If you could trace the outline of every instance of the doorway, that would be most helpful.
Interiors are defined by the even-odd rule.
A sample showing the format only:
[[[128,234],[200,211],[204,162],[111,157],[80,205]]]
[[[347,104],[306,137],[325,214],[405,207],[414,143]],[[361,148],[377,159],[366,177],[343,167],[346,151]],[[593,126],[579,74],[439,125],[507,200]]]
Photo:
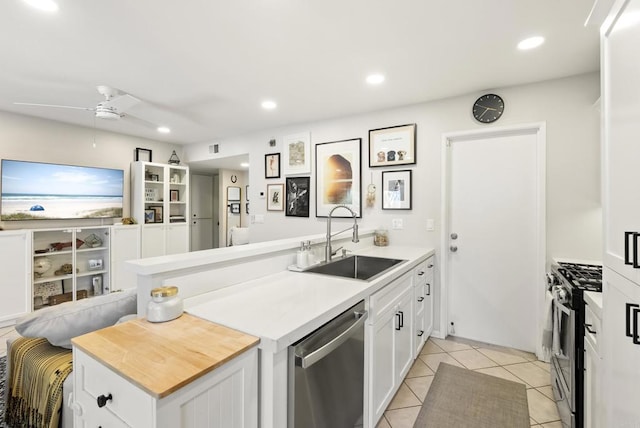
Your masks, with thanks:
[[[443,292],[441,324],[443,333],[532,352],[540,352],[541,325],[540,320],[545,288],[545,123],[446,134],[443,138],[443,232],[441,242],[443,264],[441,282],[444,286]]]

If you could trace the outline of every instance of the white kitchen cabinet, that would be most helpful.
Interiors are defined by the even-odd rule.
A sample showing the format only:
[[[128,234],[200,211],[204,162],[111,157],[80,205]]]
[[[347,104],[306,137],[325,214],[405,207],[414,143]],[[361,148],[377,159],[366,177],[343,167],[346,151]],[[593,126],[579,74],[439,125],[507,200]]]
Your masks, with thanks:
[[[601,30],[602,55],[601,59],[603,122],[603,175],[604,249],[604,264],[636,283],[640,283],[640,268],[634,266],[633,261],[640,262],[640,236],[631,233],[640,233],[640,200],[637,196],[637,184],[640,179],[640,146],[637,141],[640,136],[640,99],[637,95],[637,89],[640,85],[640,57],[635,55],[640,37],[640,21],[634,18],[640,13],[640,0],[617,1]],[[638,248],[634,251],[634,239]]]
[[[141,257],[140,234],[140,225],[115,225],[111,227],[111,279],[112,291],[132,288],[136,287],[137,278],[135,273],[128,270],[125,266],[125,261],[138,259]]]
[[[14,231],[0,231],[0,253],[2,257],[0,263],[3,287],[2,296],[0,300],[0,327],[10,325],[16,319],[30,312],[32,306],[31,283],[31,235],[29,230],[18,230]]]
[[[433,256],[414,269],[414,311],[415,315],[414,330],[414,359],[418,356],[421,350],[433,329]]]
[[[121,376],[78,348],[74,347],[74,402],[71,406],[74,411],[74,426],[79,428],[102,427],[116,428],[121,427],[146,428],[195,428],[208,427],[231,428],[257,428],[257,348],[251,349],[221,366],[163,398],[157,398]],[[100,408],[99,397],[103,397],[104,404]]]
[[[638,367],[640,356],[638,309],[640,298],[640,201],[637,195],[636,183],[640,180],[640,146],[637,141],[640,136],[640,98],[637,94],[637,89],[640,85],[640,57],[635,54],[640,36],[640,0],[616,0],[601,30],[601,82],[603,154],[602,181],[603,196],[604,242],[603,301],[601,351],[602,388],[606,427],[634,426],[640,422],[640,407],[637,399],[640,395],[640,371]]]
[[[188,252],[190,234],[188,225],[189,209],[189,167],[137,161],[131,164],[132,198],[132,215],[141,226],[141,258]]]
[[[369,336],[369,395],[368,412],[369,426],[375,426],[398,389],[411,366],[413,359],[413,325],[414,321],[413,306],[413,270],[402,276],[371,296],[370,303],[370,311],[372,315],[368,322]]]
[[[68,228],[54,229],[40,229],[32,231],[33,262],[32,267],[33,275],[32,282],[33,304],[34,309],[53,305],[68,301],[104,294],[110,292],[110,240],[111,226],[99,227]]]
[[[640,395],[640,287],[612,270],[605,268],[603,272],[603,317],[602,321],[603,335],[602,341],[604,377],[606,383],[604,400],[606,411],[607,422],[604,426],[611,427],[636,426],[640,420],[640,407],[637,402]]]

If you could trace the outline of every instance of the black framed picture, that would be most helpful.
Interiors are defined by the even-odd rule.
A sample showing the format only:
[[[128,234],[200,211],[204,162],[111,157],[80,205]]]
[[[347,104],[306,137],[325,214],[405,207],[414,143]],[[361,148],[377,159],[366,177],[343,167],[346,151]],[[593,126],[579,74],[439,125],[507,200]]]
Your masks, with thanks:
[[[412,198],[412,191],[411,180],[412,170],[400,170],[398,171],[384,171],[382,174],[382,192],[383,198],[382,205],[382,209],[389,210],[411,210]]]
[[[292,177],[290,178],[286,178],[286,202],[285,215],[287,216],[302,217],[309,217],[310,187],[310,177]]]
[[[416,124],[405,125],[369,130],[369,167],[377,167],[416,164]]]
[[[152,150],[148,149],[140,148],[136,148],[135,151],[135,161],[139,161],[152,162]]]
[[[338,205],[345,205],[355,212],[359,219],[361,215],[361,138],[318,144],[315,147],[316,179],[316,217],[327,217],[330,211]],[[351,217],[350,213],[345,209],[335,211],[332,217]]]
[[[230,212],[233,214],[240,214],[240,203],[231,203],[230,206]]]
[[[175,189],[170,189],[170,200],[171,202],[175,202],[179,201],[179,190]]]
[[[280,178],[280,153],[265,154],[265,178]]]
[[[163,206],[149,206],[148,208],[154,211],[155,215],[154,218],[154,222],[157,223],[162,223],[163,221]]]

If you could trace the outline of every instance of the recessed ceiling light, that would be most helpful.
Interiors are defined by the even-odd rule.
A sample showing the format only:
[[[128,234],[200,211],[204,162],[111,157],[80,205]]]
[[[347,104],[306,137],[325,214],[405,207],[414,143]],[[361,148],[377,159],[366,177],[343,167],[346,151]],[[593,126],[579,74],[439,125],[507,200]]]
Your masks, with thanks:
[[[380,74],[372,74],[368,76],[367,75],[366,81],[368,84],[373,85],[378,85],[382,83],[385,79],[384,75]]]
[[[242,167],[246,168],[250,166],[250,164],[246,162],[243,162],[239,165]]]
[[[267,110],[272,110],[276,108],[277,106],[277,105],[274,101],[266,100],[264,101],[263,101],[261,105],[262,107],[263,108]]]
[[[33,7],[40,10],[49,12],[53,12],[57,11],[59,7],[55,1],[51,0],[23,0],[28,4]]]
[[[544,43],[544,37],[538,36],[534,36],[536,37],[531,37],[523,40],[518,43],[517,47],[521,50],[527,50],[532,49],[538,47]]]
[[[157,128],[157,130],[158,132],[166,134],[170,133],[170,128],[163,126],[161,126]]]

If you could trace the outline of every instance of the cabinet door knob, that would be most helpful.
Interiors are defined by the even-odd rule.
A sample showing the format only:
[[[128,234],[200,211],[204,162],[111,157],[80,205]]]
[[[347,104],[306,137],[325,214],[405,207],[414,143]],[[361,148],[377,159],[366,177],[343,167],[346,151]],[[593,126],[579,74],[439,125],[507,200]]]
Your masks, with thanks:
[[[429,268],[433,268],[433,264],[429,264],[428,267]]]
[[[421,270],[421,271],[418,272],[418,276],[422,276],[426,273],[425,272]]]
[[[420,302],[424,301],[424,297],[422,296],[418,298],[417,301]]]
[[[105,407],[104,406],[108,403],[106,402],[112,400],[112,395],[110,392],[108,396],[102,395],[101,394],[98,398],[97,396],[97,404],[99,408]]]

